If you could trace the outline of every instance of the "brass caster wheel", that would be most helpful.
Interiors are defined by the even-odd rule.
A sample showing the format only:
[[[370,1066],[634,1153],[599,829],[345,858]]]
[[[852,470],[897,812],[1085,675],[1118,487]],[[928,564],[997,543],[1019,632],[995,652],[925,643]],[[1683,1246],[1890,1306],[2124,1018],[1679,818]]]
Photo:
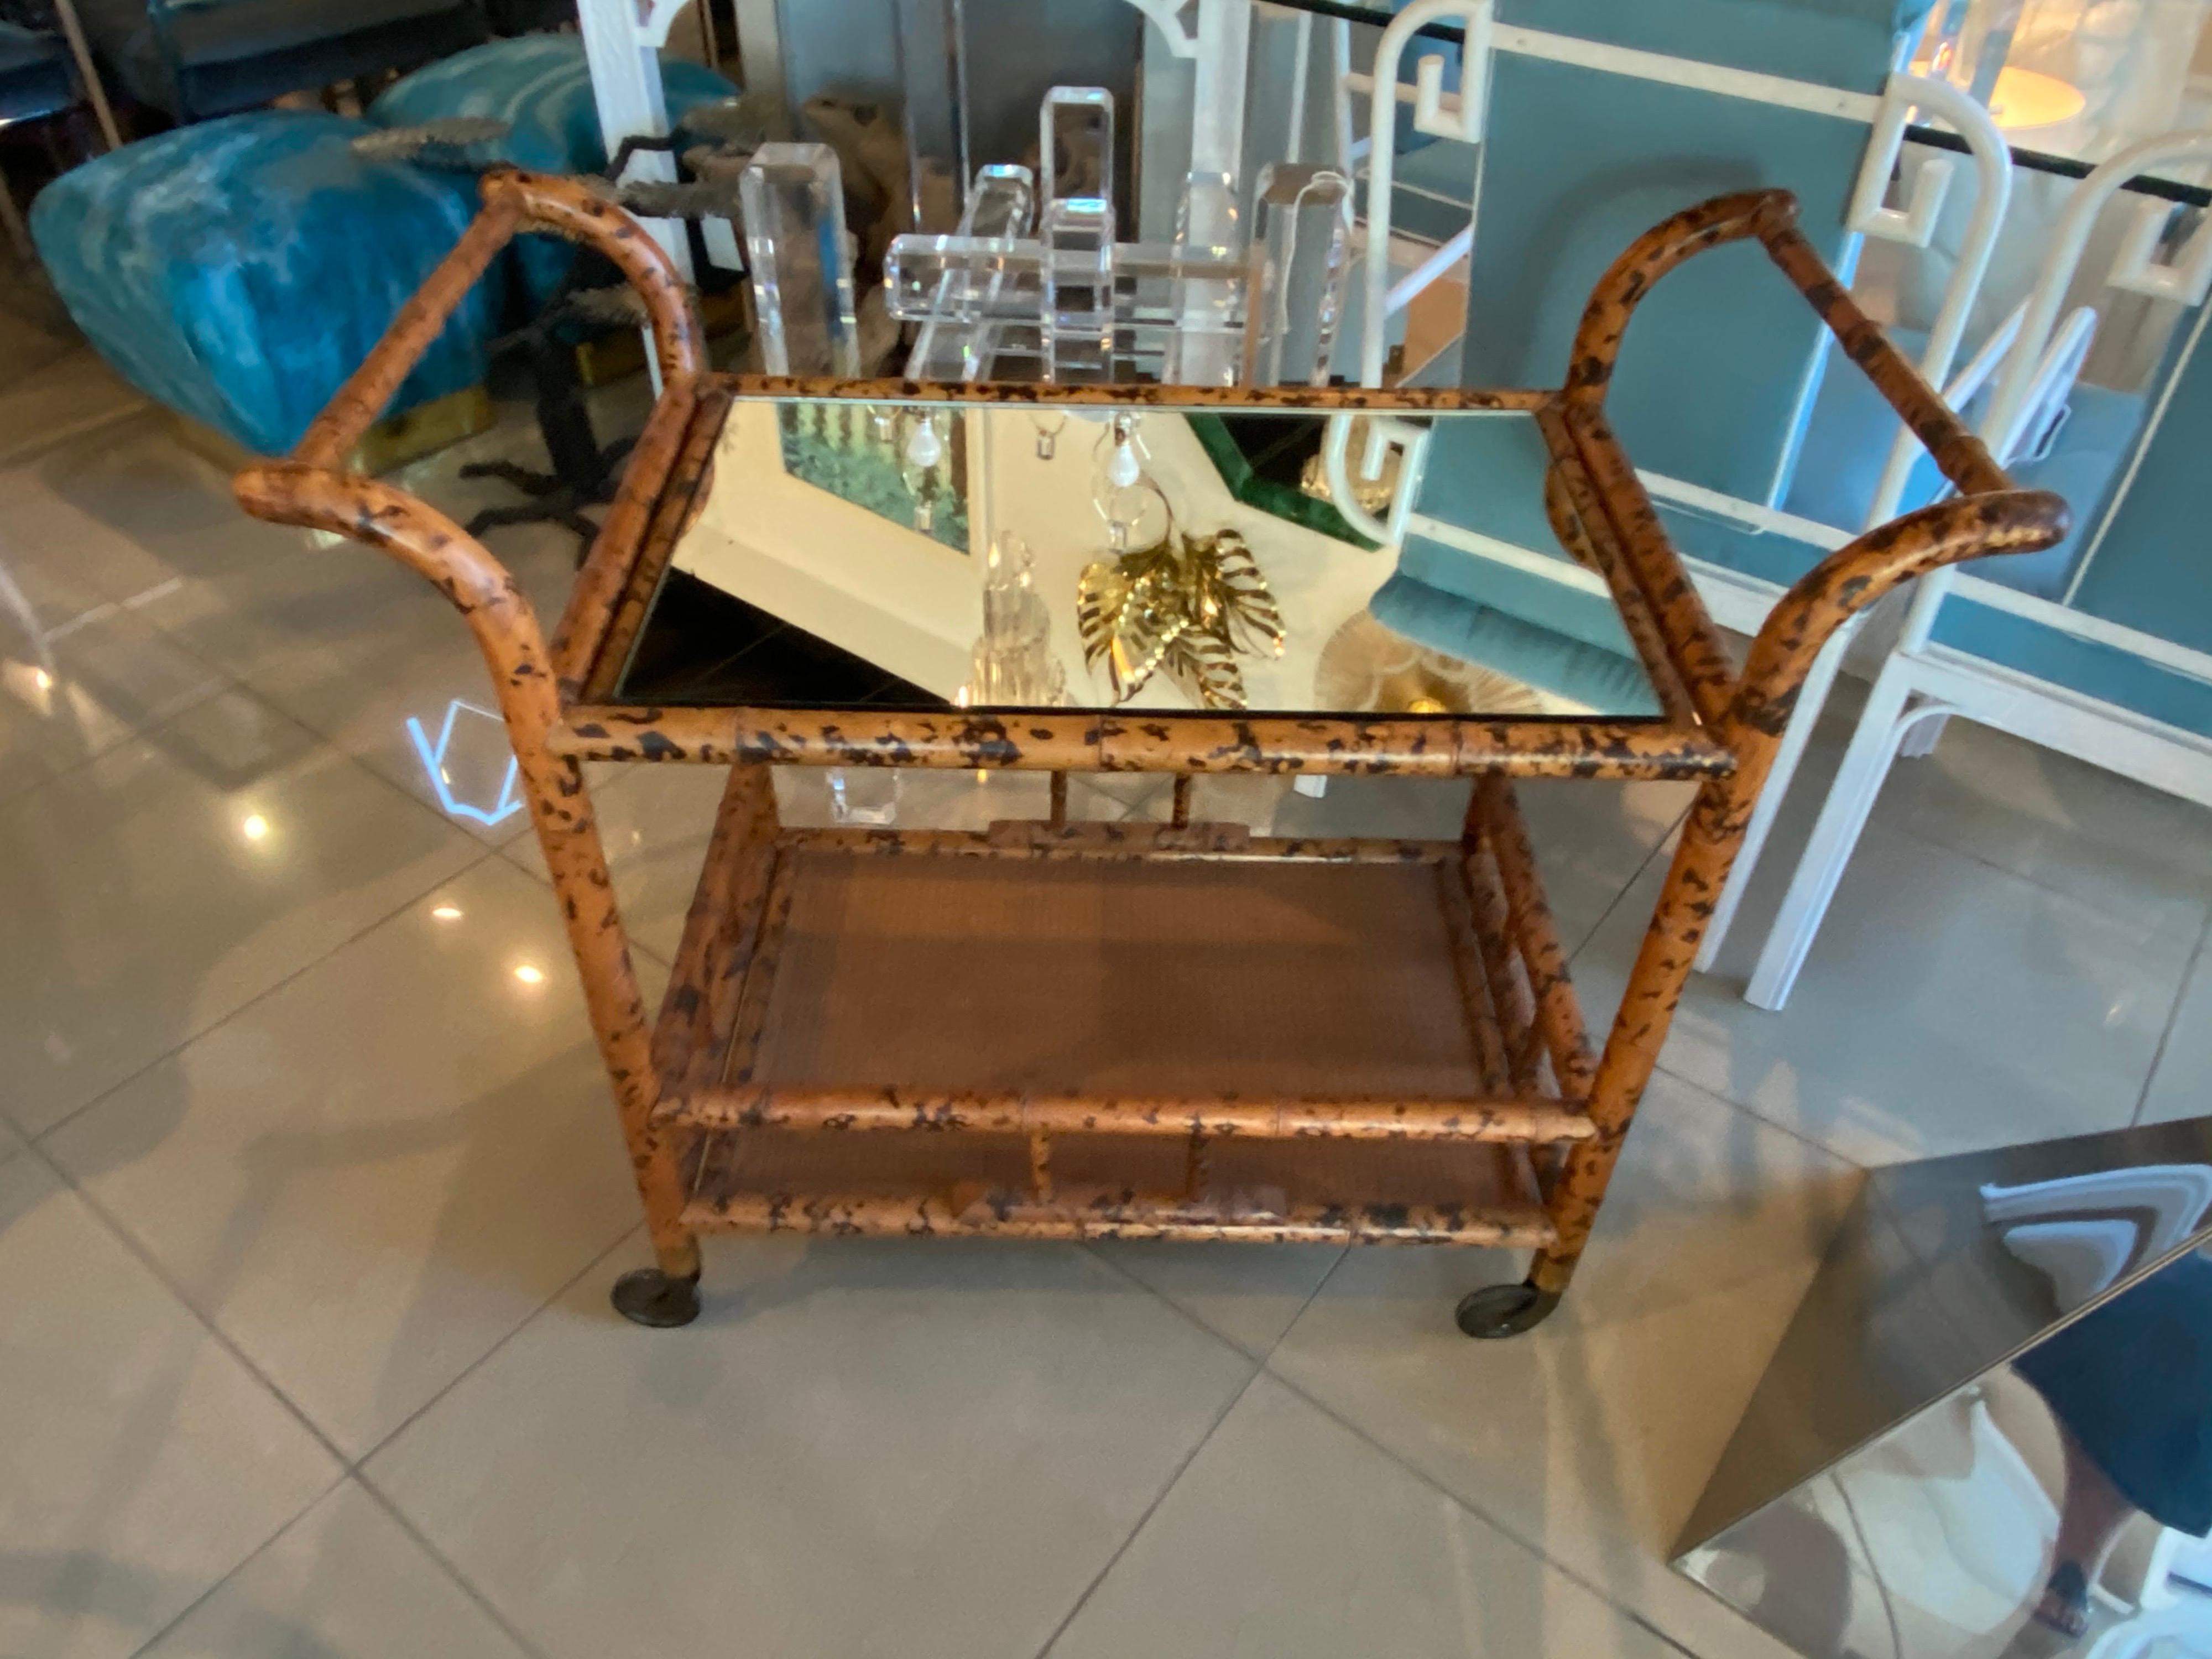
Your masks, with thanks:
[[[1560,1304],[1559,1294],[1540,1291],[1532,1285],[1522,1283],[1489,1286],[1468,1294],[1458,1305],[1455,1316],[1459,1328],[1470,1338],[1493,1340],[1522,1334],[1539,1324]]]
[[[618,1278],[610,1297],[616,1310],[633,1323],[650,1328],[665,1328],[684,1326],[695,1321],[700,1311],[697,1274],[677,1278],[656,1267],[634,1270]]]

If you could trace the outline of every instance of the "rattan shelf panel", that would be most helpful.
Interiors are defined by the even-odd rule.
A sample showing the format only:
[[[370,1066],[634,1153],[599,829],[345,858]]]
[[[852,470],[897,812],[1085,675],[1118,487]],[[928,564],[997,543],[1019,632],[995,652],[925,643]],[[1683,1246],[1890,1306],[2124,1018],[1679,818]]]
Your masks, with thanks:
[[[823,848],[799,830],[776,851],[758,940],[738,936],[727,949],[749,961],[748,984],[729,1014],[744,1036],[708,1036],[727,1055],[708,1088],[671,1091],[662,1118],[710,1125],[754,1117],[763,1098],[842,1097],[844,1111],[951,1112],[982,1127],[1069,1130],[1079,1101],[1114,1116],[1213,1116],[1210,1133],[1266,1133],[1261,1103],[1308,1103],[1284,1120],[1282,1133],[1343,1133],[1402,1109],[1409,1133],[1483,1135],[1486,1107],[1528,1126],[1522,1139],[1578,1138],[1583,1120],[1558,1100],[1516,1099],[1483,986],[1467,983],[1476,965],[1440,893],[1456,879],[1456,844],[1437,844],[1434,857],[1346,866],[1148,858],[1133,848],[1114,858],[1046,859],[1017,850],[995,855],[990,837],[930,835],[919,854],[883,840]],[[890,1092],[879,1084],[884,1055],[896,1054],[902,1083]]]

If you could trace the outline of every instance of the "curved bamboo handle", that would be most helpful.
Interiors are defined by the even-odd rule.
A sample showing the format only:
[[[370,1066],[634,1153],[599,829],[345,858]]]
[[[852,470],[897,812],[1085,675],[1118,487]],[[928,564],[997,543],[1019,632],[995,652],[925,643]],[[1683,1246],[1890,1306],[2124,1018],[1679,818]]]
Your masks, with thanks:
[[[2063,538],[2071,525],[2065,500],[2049,490],[2009,490],[1956,497],[1914,511],[1868,532],[1828,556],[1798,581],[1773,608],[1753,643],[1729,719],[1737,749],[1778,743],[1815,656],[1844,623],[1906,582],[1950,564],[1986,554],[2025,552],[2047,548]]]
[[[638,220],[621,206],[600,195],[584,179],[507,170],[486,175],[481,188],[489,210],[511,204],[520,215],[522,230],[540,230],[589,246],[614,263],[641,296],[647,311],[664,384],[699,374],[706,361],[703,336],[684,284],[671,257]]]
[[[1674,214],[1638,237],[1607,268],[1594,286],[1576,331],[1562,395],[1571,404],[1600,403],[1610,381],[1626,331],[1638,306],[1661,279],[1693,257],[1713,247],[1762,235],[1767,220],[1793,226],[1796,213],[1796,198],[1786,191],[1767,190],[1715,198]]]
[[[1796,227],[1798,204],[1787,190],[1765,190],[1717,198],[1678,213],[1640,236],[1608,267],[1594,288],[1577,330],[1562,396],[1570,405],[1601,404],[1633,313],[1659,280],[1698,253],[1729,243],[1755,239],[1826,324],[1844,351],[1929,451],[1946,477],[1963,495],[2009,490],[2012,483],[1983,445],[1861,308]]]
[[[480,185],[485,206],[454,246],[401,309],[383,337],[313,422],[293,452],[293,459],[312,465],[332,468],[382,411],[447,319],[515,234],[537,228],[581,243],[609,258],[639,292],[647,308],[664,384],[697,374],[704,361],[701,333],[680,277],[668,256],[635,218],[580,179],[503,169],[486,175]]]

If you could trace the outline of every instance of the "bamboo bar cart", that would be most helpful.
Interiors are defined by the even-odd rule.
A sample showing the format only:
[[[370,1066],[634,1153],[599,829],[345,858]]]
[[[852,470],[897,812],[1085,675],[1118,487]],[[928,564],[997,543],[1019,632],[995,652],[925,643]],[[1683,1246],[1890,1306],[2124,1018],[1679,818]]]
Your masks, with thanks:
[[[1687,210],[1640,238],[1598,283],[1559,390],[1217,389],[762,380],[708,373],[698,329],[669,261],[633,220],[571,182],[508,172],[485,179],[483,211],[288,459],[240,472],[235,493],[256,517],[347,534],[416,568],[462,612],[490,669],[617,1104],[659,1266],[624,1276],[615,1304],[638,1323],[678,1325],[695,1318],[702,1231],[1467,1243],[1533,1251],[1527,1279],[1475,1291],[1457,1310],[1469,1335],[1524,1332],[1556,1307],[1582,1255],[1698,945],[1806,673],[1838,626],[1911,578],[1970,556],[2051,546],[2068,523],[2057,496],[2016,489],[1798,236],[1786,192],[1739,194]],[[1533,418],[1549,456],[1542,501],[1563,548],[1604,579],[1660,711],[1639,719],[1015,710],[675,707],[624,701],[622,677],[678,544],[711,487],[718,437],[733,406],[766,398],[1431,415],[1498,410]],[[1737,673],[1604,413],[1607,386],[1634,308],[1656,280],[1708,247],[1757,240],[1932,453],[1957,494],[1863,535],[1811,571],[1775,608]],[[664,388],[551,641],[498,561],[440,512],[387,483],[335,470],[471,283],[519,231],[559,234],[606,254],[645,298]],[[1513,786],[1520,777],[1695,780],[1700,787],[1609,1035],[1587,1036]],[[719,765],[728,780],[659,1018],[643,1007],[582,769],[586,761]],[[1190,778],[1212,773],[1403,775],[1469,780],[1464,833],[1457,841],[1292,840],[1189,820]],[[780,827],[772,767],[1024,769],[1052,774],[1049,816],[972,832]],[[1173,822],[1071,822],[1067,774],[1175,774]],[[1195,999],[1155,989],[1144,953],[1203,937],[1217,989]],[[1301,918],[1345,918],[1358,944],[1316,951]],[[1184,1017],[1214,1028],[1188,1039],[1168,1030]]]

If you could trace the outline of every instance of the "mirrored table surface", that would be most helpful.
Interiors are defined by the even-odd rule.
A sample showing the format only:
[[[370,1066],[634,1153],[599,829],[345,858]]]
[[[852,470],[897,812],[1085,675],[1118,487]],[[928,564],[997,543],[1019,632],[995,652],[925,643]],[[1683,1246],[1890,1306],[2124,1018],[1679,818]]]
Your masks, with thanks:
[[[1468,407],[1329,413],[1169,390],[1122,405],[760,396],[733,390],[713,410],[712,463],[690,495],[684,527],[605,701],[714,707],[1129,710],[1224,714],[1658,722],[1662,703],[1607,577],[1562,551],[1545,514],[1546,441],[1533,409]],[[772,635],[776,648],[760,658],[748,647]]]

